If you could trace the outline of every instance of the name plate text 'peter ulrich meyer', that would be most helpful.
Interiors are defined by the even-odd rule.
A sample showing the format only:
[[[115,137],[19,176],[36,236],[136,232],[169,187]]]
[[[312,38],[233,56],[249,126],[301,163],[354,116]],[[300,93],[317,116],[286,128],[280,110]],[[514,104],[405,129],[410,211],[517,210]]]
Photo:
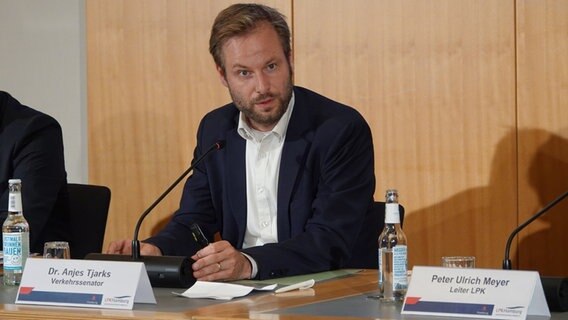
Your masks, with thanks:
[[[429,267],[414,266],[411,279],[402,310],[402,314],[438,316],[496,319],[526,319],[527,315],[550,316],[539,274],[533,271],[521,271],[490,269]]]

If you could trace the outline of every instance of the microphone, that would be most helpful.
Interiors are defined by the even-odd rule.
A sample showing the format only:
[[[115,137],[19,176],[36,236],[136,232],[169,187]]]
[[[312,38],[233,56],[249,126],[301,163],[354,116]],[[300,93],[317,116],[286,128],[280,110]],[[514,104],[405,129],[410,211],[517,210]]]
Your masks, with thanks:
[[[561,201],[568,195],[568,191],[567,191],[555,199],[534,215],[522,224],[520,225],[512,232],[507,241],[505,249],[505,254],[503,262],[503,269],[508,270],[512,270],[512,264],[509,258],[509,254],[513,238],[519,232],[532,222],[541,216]]]
[[[560,277],[541,277],[541,280],[546,300],[551,311],[568,311],[568,279]],[[513,238],[523,229],[528,225],[541,216],[568,196],[568,190],[548,204],[522,224],[513,230],[507,241],[505,249],[505,254],[502,268],[506,270],[512,270],[512,264],[510,258],[510,250]]]
[[[194,284],[196,280],[193,278],[191,266],[192,262],[188,257],[178,256],[141,256],[140,251],[140,243],[138,239],[139,232],[142,222],[145,218],[179,183],[188,174],[213,151],[221,150],[225,145],[225,141],[221,140],[216,142],[211,146],[198,158],[191,164],[189,168],[180,175],[140,216],[135,227],[132,243],[132,252],[131,256],[126,255],[93,253],[88,254],[85,259],[92,260],[135,261],[144,262],[152,287],[176,287],[187,288]]]

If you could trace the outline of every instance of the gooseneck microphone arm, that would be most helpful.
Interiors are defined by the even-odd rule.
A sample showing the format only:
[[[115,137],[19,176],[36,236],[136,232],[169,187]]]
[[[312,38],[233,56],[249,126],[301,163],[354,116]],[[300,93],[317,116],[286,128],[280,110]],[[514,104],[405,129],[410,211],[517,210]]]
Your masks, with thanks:
[[[568,190],[548,204],[538,212],[522,224],[517,227],[510,235],[506,244],[505,250],[505,254],[503,262],[503,269],[508,270],[512,270],[512,264],[510,258],[509,260],[510,254],[510,250],[513,238],[515,237],[518,232],[519,232],[536,219],[543,215],[545,213],[551,208],[553,207],[561,201],[568,196]]]
[[[138,237],[139,232],[142,222],[147,215],[170,193],[172,189],[176,187],[183,178],[190,172],[206,157],[213,151],[222,149],[225,145],[224,141],[217,141],[198,158],[197,158],[185,172],[183,172],[181,176],[170,185],[170,187],[163,192],[142,214],[139,218],[136,225],[132,242],[132,259],[136,260],[140,259],[140,243]]]
[[[84,258],[90,260],[143,262],[152,287],[187,288],[193,285],[196,281],[191,267],[193,260],[186,256],[165,256],[167,255],[155,256],[150,255],[146,256],[140,256],[140,243],[138,240],[138,235],[141,224],[143,220],[151,211],[172,189],[212,151],[219,150],[224,147],[224,141],[218,141],[209,148],[198,158],[194,160],[189,168],[142,214],[138,220],[135,230],[132,242],[132,255],[90,253]]]

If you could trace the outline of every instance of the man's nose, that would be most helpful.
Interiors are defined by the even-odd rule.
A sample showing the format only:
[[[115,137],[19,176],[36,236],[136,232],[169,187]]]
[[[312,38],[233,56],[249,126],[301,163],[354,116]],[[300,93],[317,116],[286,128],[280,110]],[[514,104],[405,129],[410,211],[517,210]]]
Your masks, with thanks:
[[[261,73],[257,75],[256,91],[257,93],[262,94],[263,94],[269,91],[270,87],[270,82],[268,76],[265,75]]]

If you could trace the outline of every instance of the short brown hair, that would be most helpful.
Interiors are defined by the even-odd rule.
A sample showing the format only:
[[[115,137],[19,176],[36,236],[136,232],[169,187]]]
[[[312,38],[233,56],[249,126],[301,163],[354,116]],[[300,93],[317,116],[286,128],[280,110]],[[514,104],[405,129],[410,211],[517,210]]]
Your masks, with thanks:
[[[289,27],[285,19],[286,17],[275,9],[261,4],[234,4],[220,12],[216,18],[212,27],[209,44],[209,50],[216,64],[224,71],[225,65],[222,56],[222,47],[230,38],[244,34],[254,29],[262,22],[267,22],[272,25],[277,33],[287,59],[289,59],[291,54],[290,33]]]

